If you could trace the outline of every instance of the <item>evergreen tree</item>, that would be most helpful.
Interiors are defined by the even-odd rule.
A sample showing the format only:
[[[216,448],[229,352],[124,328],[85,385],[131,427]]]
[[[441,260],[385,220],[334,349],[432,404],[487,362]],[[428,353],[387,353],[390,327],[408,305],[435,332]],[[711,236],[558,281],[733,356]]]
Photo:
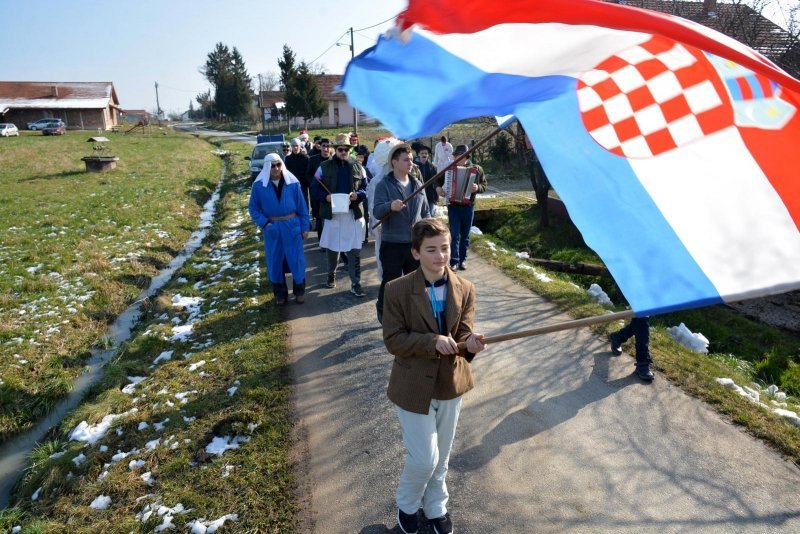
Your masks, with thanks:
[[[324,114],[327,109],[325,102],[322,97],[315,76],[311,73],[307,64],[303,60],[300,64],[295,75],[286,91],[286,105],[290,112],[290,116],[302,116],[304,119],[304,127],[307,126],[307,121],[320,117]]]
[[[297,73],[295,54],[288,45],[284,44],[282,57],[278,58],[278,64],[280,71],[280,80],[281,88],[284,92],[284,98],[286,102],[286,107],[284,111],[287,121],[287,128],[289,128],[289,122],[290,118],[299,114],[296,109],[293,109],[289,102],[289,93]]]
[[[235,47],[231,50],[222,42],[216,44],[215,49],[209,53],[205,65],[199,70],[215,89],[214,106],[218,113],[232,118],[244,116],[250,108],[251,102],[251,79],[248,74],[242,56]]]

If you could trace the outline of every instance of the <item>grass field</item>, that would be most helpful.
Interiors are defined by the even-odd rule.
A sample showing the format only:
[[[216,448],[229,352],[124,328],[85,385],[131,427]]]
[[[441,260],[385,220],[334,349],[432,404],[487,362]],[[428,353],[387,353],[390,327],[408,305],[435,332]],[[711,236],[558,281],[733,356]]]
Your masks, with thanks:
[[[7,531],[18,524],[26,532],[74,531],[79,532],[148,532],[171,525],[180,532],[186,524],[196,529],[224,519],[224,532],[291,532],[294,511],[292,466],[289,456],[291,433],[287,364],[285,360],[286,330],[265,283],[262,240],[247,212],[249,190],[243,155],[250,152],[244,144],[221,142],[224,149],[234,152],[230,168],[239,170],[225,182],[217,219],[206,243],[176,275],[153,304],[133,338],[107,367],[105,379],[92,390],[90,398],[64,421],[56,435],[34,452],[31,466],[17,491],[18,505],[0,514],[0,529]],[[77,427],[97,430],[108,415],[119,415],[94,443],[68,439]],[[107,509],[92,508],[99,497],[111,499]],[[175,339],[176,332],[191,330],[183,339]]]
[[[794,376],[800,351],[800,337],[746,318],[723,306],[694,309],[652,317],[651,349],[657,371],[689,393],[708,402],[732,420],[770,443],[800,465],[800,429],[784,418],[774,414],[769,409],[782,408],[800,413],[800,392],[792,379],[781,381],[782,376]],[[591,283],[598,283],[617,305],[615,312],[624,309],[624,298],[611,277],[579,276],[553,272],[537,266],[535,272],[519,268],[524,261],[515,256],[515,252],[527,252],[533,257],[572,262],[603,263],[587,246],[574,226],[557,218],[551,218],[552,226],[546,229],[539,228],[538,206],[509,206],[505,214],[496,218],[487,226],[485,235],[475,240],[475,247],[481,254],[514,278],[553,302],[576,318],[601,315],[609,311],[590,298],[586,290]],[[684,322],[692,332],[700,332],[710,339],[709,354],[698,354],[680,345],[669,336],[666,329]],[[719,384],[715,378],[732,378],[736,384],[762,390],[760,400],[768,409],[759,406]],[[784,402],[762,391],[772,383],[791,394]],[[601,336],[622,326],[614,323],[596,327],[595,331]],[[630,354],[634,353],[632,340],[625,346]],[[547,275],[552,281],[543,281],[541,274]]]
[[[192,137],[156,130],[152,136],[111,134],[111,153],[121,158],[116,171],[86,174],[81,157],[93,153],[88,132],[69,132],[63,136],[23,135],[17,138],[0,139],[0,442],[27,427],[71,389],[74,377],[80,373],[91,346],[102,344],[107,325],[149,284],[149,280],[178,253],[198,223],[199,212],[218,182],[221,164],[210,145]]]

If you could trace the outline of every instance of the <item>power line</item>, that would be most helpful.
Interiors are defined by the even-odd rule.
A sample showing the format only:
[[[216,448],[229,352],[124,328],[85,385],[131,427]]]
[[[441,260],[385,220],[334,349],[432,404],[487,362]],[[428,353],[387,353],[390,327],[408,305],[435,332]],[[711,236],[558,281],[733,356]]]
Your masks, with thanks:
[[[356,34],[374,43],[377,39],[377,37],[381,34],[379,34],[375,36],[369,36],[362,33],[356,30],[354,30]]]
[[[313,60],[306,64],[310,65],[314,63],[324,55],[332,48],[338,43],[338,41],[348,33],[349,33],[349,29],[344,32],[338,37],[336,39],[329,47]]]
[[[354,31],[360,31],[370,29],[390,21],[396,18],[397,15],[394,15],[381,22],[374,24],[370,26],[358,29],[354,29]]]

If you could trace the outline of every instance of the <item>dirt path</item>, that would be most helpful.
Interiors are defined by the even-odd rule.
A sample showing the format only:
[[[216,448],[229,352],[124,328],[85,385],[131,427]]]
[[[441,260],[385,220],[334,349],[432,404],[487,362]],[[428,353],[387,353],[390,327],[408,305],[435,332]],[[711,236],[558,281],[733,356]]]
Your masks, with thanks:
[[[631,375],[634,360],[628,356],[610,357],[606,344],[584,329],[493,345],[474,361],[477,388],[466,395],[447,480],[452,494],[449,506],[458,533],[503,532],[800,532],[800,470],[660,377],[647,386]],[[308,514],[318,533],[384,532],[395,527],[394,492],[403,457],[399,426],[385,392],[391,360],[385,350],[373,308],[377,287],[371,248],[363,252],[364,285],[369,298],[355,299],[343,272],[337,289],[324,289],[324,256],[310,245],[307,253],[309,293],[305,306],[288,306],[297,410],[307,454],[304,459]],[[478,283],[478,329],[494,334],[567,319],[554,307],[476,257],[465,275]]]

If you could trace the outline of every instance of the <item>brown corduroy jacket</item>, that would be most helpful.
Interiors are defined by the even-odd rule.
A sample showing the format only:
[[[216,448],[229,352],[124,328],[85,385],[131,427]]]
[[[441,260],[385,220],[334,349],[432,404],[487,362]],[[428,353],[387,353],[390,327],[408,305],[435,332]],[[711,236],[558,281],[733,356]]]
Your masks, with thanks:
[[[422,269],[387,283],[385,293],[383,319],[383,334],[385,345],[394,358],[387,393],[390,400],[403,409],[416,413],[427,414],[432,399],[447,400],[454,399],[473,388],[471,365],[465,357],[472,357],[465,351],[455,356],[439,355],[435,349],[438,327],[429,298]],[[472,332],[475,309],[475,286],[469,281],[459,277],[448,267],[445,316],[447,330],[456,342],[464,342]]]

